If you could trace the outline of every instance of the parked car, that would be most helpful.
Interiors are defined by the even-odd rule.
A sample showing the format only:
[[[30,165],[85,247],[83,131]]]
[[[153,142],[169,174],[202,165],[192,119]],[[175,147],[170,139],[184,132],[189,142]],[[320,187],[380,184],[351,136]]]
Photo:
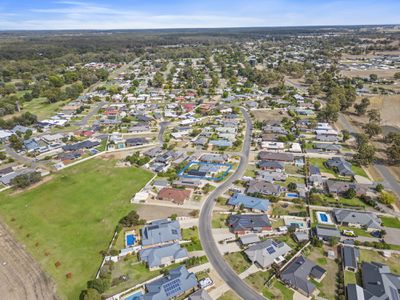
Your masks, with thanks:
[[[349,230],[344,230],[340,233],[344,236],[353,237],[357,237],[357,235],[353,232],[355,231]]]

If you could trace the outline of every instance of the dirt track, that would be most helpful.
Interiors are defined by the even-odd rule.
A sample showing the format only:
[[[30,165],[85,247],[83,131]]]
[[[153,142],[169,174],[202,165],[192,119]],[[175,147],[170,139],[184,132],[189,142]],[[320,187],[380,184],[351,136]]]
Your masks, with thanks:
[[[54,283],[48,278],[31,256],[27,254],[23,247],[18,243],[14,239],[6,225],[0,222],[0,298],[3,299],[24,300],[46,299],[58,299],[56,296]]]

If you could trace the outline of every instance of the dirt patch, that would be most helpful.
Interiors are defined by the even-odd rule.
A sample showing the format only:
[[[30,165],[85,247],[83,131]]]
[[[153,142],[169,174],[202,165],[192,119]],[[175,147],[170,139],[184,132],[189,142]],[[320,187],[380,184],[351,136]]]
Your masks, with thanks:
[[[389,126],[396,127],[400,128],[400,117],[399,119],[400,111],[400,95],[378,95],[376,96],[368,97],[370,101],[370,105],[368,109],[377,109],[380,111],[382,120],[381,125],[384,126]],[[369,121],[367,115],[360,117],[356,115],[351,115],[351,119],[360,124],[365,124]],[[357,101],[357,102],[361,101],[361,96]]]
[[[173,214],[177,214],[178,217],[185,216],[190,216],[190,212],[194,211],[191,209],[187,209],[175,207],[170,207],[160,206],[150,205],[140,204],[138,207],[137,211],[141,218],[148,220],[160,219],[169,217]]]
[[[55,286],[53,282],[41,269],[36,261],[29,255],[25,252],[24,247],[15,241],[7,226],[0,222],[0,256],[2,265],[0,269],[0,293],[2,299],[30,300],[39,299],[58,299],[55,293]]]
[[[261,109],[257,110],[252,110],[251,113],[257,121],[266,121],[271,122],[275,121],[279,122],[282,120],[283,116],[280,112],[282,111],[278,110],[272,110]]]
[[[382,69],[370,69],[366,70],[344,70],[340,71],[341,74],[348,77],[368,77],[371,75],[369,74],[374,74],[378,75],[378,78],[391,79],[393,79],[395,73],[399,72],[400,70],[398,69],[390,69],[386,70]]]

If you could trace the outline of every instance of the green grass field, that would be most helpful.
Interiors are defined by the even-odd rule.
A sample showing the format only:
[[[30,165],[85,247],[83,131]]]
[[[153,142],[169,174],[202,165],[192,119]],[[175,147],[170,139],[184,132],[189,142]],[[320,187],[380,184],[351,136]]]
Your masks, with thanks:
[[[398,228],[400,228],[400,220],[398,218],[392,217],[381,216],[380,219],[381,217],[382,222],[385,227]]]
[[[53,179],[33,189],[14,195],[5,192],[0,195],[0,213],[5,221],[10,225],[18,239],[26,245],[28,250],[40,263],[45,271],[53,277],[57,285],[57,292],[61,299],[78,299],[80,293],[86,286],[86,282],[94,276],[102,259],[99,251],[107,249],[115,228],[119,219],[134,208],[129,202],[130,197],[144,185],[151,178],[152,174],[144,170],[136,168],[114,168],[115,161],[109,161],[94,159],[65,170],[55,175]],[[72,278],[66,279],[66,273],[72,273]],[[58,267],[54,267],[57,260],[62,264]]]
[[[23,112],[30,112],[38,117],[39,120],[44,119],[49,117],[56,112],[68,102],[69,101],[61,101],[53,103],[48,103],[46,98],[45,97],[42,97],[34,99],[32,101],[23,103]]]

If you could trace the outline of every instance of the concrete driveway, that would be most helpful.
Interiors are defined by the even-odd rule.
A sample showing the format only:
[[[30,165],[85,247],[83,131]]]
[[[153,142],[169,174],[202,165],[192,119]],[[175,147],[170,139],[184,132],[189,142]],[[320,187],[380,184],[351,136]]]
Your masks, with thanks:
[[[386,243],[396,245],[400,245],[400,229],[396,228],[391,228],[385,227],[386,234],[384,239]]]

